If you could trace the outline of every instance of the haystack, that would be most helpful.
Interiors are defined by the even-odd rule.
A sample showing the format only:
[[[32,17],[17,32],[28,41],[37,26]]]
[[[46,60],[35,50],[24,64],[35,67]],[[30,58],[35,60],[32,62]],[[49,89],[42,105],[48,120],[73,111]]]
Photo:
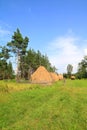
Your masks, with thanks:
[[[59,78],[57,74],[52,72],[50,72],[51,77],[53,81],[54,82],[59,80]]]
[[[61,74],[58,75],[59,79],[59,80],[63,80],[63,75]]]
[[[72,75],[71,78],[71,80],[75,80],[75,76]]]
[[[32,83],[51,83],[52,81],[52,79],[49,72],[47,71],[45,67],[41,66],[31,75],[31,79]]]

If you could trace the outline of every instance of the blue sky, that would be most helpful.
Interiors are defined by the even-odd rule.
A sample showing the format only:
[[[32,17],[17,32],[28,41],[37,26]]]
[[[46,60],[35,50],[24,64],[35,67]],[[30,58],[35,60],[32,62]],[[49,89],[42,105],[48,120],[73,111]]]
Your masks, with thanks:
[[[78,62],[80,62],[84,55],[87,55],[87,0],[30,0],[0,0],[0,45],[4,45],[9,41],[11,40],[11,37],[14,31],[15,31],[18,27],[23,35],[23,36],[27,36],[30,38],[29,47],[30,47],[36,50],[40,50],[42,54],[47,54],[49,59],[53,66],[54,64],[58,70],[59,73],[66,72],[66,67],[68,64],[72,64],[74,68],[73,70],[74,72],[77,70],[77,66]]]

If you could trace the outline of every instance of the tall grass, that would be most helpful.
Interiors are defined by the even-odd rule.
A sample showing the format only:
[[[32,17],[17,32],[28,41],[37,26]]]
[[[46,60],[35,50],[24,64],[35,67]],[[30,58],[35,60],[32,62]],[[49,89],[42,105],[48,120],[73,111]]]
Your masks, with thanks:
[[[7,84],[9,89],[12,87],[14,88],[14,91],[10,91],[9,93],[1,92],[0,99],[1,100],[0,107],[0,128],[3,130],[86,130],[87,128],[87,81],[85,80],[74,80],[76,81],[67,80],[64,84],[63,81],[59,81],[50,86],[32,85],[31,86],[32,89],[29,89],[30,85],[31,84],[25,84],[27,87],[26,91],[23,83],[23,85],[22,84],[10,83]],[[16,84],[18,88],[19,86],[24,88],[22,91],[15,91],[15,84]],[[14,86],[10,86],[11,84]]]

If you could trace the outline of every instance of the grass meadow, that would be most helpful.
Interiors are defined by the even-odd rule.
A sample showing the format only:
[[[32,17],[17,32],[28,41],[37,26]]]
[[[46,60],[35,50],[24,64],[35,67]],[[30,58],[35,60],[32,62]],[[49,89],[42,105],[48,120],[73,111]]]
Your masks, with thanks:
[[[0,81],[0,130],[87,130],[87,80],[66,80],[65,84],[63,81],[59,81],[50,85],[42,85],[23,83],[17,83],[14,81]]]

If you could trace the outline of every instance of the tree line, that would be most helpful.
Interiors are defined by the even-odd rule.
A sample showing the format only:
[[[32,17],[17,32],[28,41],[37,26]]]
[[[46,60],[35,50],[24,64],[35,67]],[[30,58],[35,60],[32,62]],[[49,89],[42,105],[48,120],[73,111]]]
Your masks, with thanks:
[[[0,46],[0,79],[10,79],[14,78],[15,74],[13,70],[13,66],[12,68],[13,63],[10,60],[11,57],[15,59],[16,66],[15,70],[16,68],[16,78],[17,80],[24,79],[29,79],[31,74],[41,65],[45,67],[48,71],[55,72],[57,71],[55,70],[57,70],[55,66],[52,66],[49,60],[47,55],[42,55],[40,51],[38,50],[37,52],[32,49],[27,49],[29,41],[29,38],[28,37],[24,37],[24,39],[19,29],[17,29],[14,33],[10,42],[7,43],[6,46]]]
[[[83,79],[87,78],[87,56],[83,56],[85,57],[80,61],[82,62],[78,63],[78,69],[76,73],[72,75],[74,75],[77,79],[80,79],[85,78]],[[73,68],[74,67],[70,64],[68,64],[67,67],[67,73],[65,73],[63,74],[65,78],[70,78],[72,74]]]
[[[43,55],[38,49],[37,53],[34,49],[27,49],[28,47],[29,42],[29,38],[26,36],[27,37],[23,37],[19,29],[17,29],[13,34],[10,42],[7,43],[6,46],[0,46],[0,79],[13,79],[15,76],[17,80],[24,79],[30,79],[30,75],[40,66],[42,65],[43,66],[49,71],[52,72],[57,72],[57,70],[55,66],[52,66],[49,60],[47,55]],[[78,68],[77,73],[74,74],[78,79],[87,78],[87,56],[84,56],[84,57],[79,64],[78,62]],[[73,67],[71,64],[68,64],[67,67],[67,73],[63,73],[64,77],[68,78],[72,75]],[[16,73],[15,73],[13,68],[13,64],[10,60],[11,56],[14,60],[15,59],[16,68]]]

